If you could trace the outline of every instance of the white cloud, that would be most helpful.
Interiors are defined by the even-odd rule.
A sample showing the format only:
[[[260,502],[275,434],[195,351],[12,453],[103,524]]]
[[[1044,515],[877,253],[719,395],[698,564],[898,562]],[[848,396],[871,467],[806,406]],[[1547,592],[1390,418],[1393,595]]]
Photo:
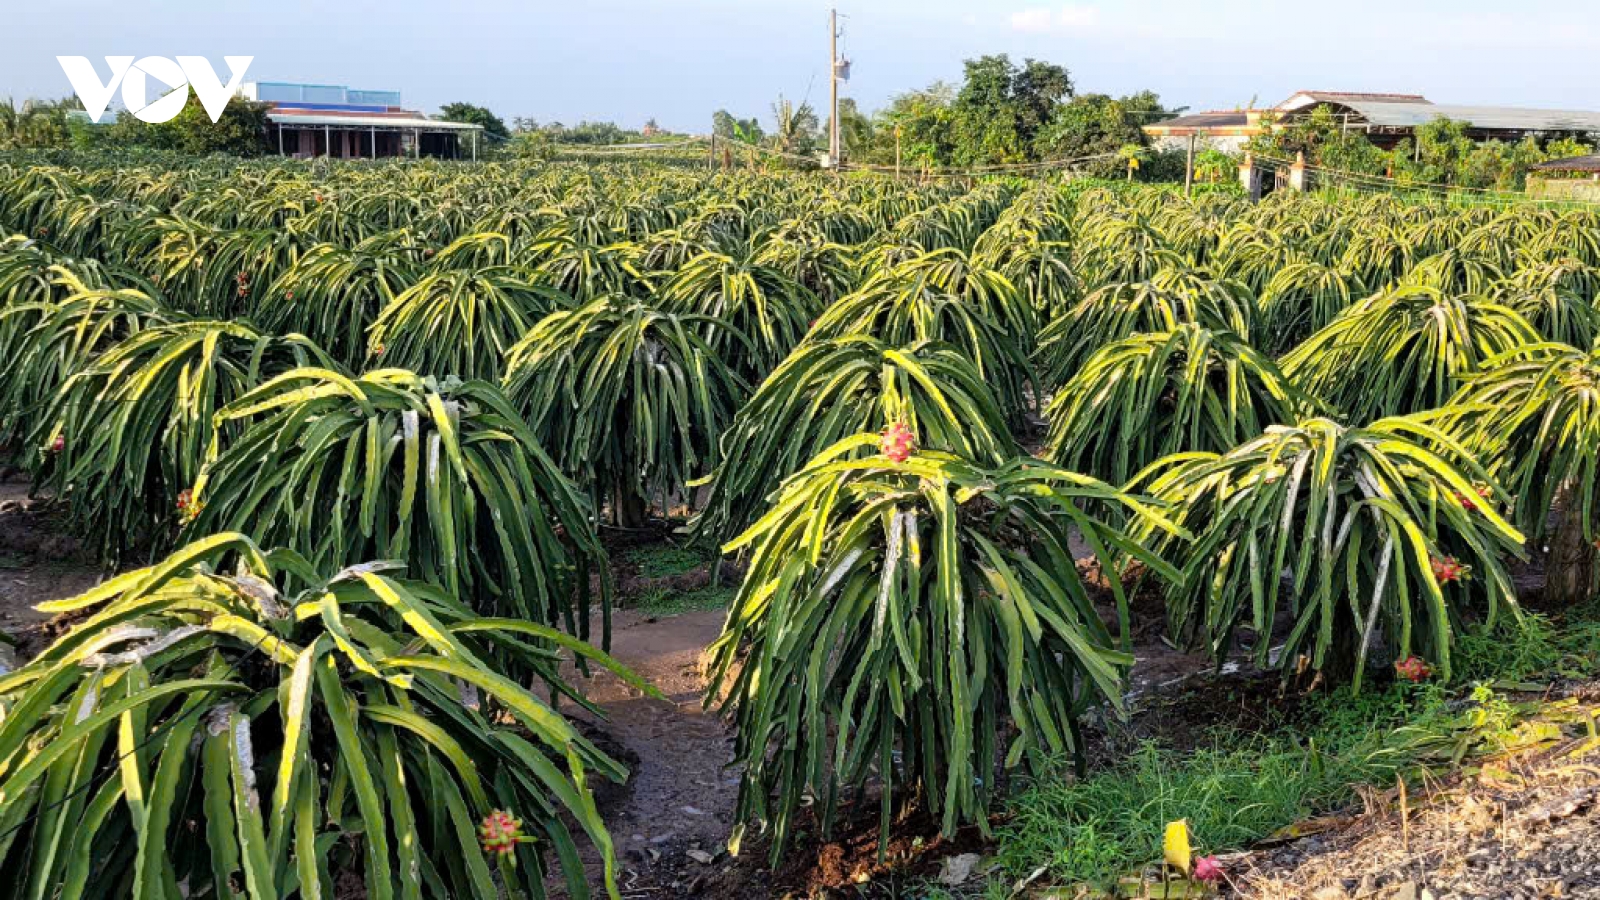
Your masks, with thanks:
[[[1078,4],[1068,4],[1058,8],[1035,7],[1014,13],[1010,16],[1010,23],[1013,30],[1029,33],[1064,33],[1092,31],[1100,22],[1099,9],[1093,6]]]
[[[1041,8],[1033,8],[1011,14],[1010,19],[1011,26],[1014,30],[1032,33],[1040,33],[1049,31],[1053,23],[1053,14],[1049,9]]]

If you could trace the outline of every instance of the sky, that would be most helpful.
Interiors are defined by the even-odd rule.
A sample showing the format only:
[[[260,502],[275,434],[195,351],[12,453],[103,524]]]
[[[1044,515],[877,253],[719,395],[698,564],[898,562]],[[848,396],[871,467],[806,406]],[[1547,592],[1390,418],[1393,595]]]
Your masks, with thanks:
[[[407,107],[430,111],[457,99],[486,105],[509,122],[516,115],[569,124],[585,119],[638,127],[650,118],[675,131],[706,132],[716,108],[768,121],[777,95],[827,105],[828,5],[798,0],[587,0],[580,2],[301,0],[247,3],[204,0],[3,0],[7,51],[0,58],[0,98],[61,97],[72,91],[56,55],[87,55],[106,78],[105,55],[207,56],[226,81],[225,54],[254,56],[245,80],[316,82],[401,91]],[[1261,0],[1084,0],[1062,3],[932,0],[842,0],[843,51],[853,60],[853,80],[841,89],[867,111],[883,106],[893,95],[942,79],[959,83],[964,59],[994,52],[1046,60],[1069,68],[1080,93],[1155,90],[1170,105],[1200,110],[1274,104],[1301,89],[1422,93],[1435,102],[1600,110],[1600,4],[1591,0],[1354,0],[1322,4]]]

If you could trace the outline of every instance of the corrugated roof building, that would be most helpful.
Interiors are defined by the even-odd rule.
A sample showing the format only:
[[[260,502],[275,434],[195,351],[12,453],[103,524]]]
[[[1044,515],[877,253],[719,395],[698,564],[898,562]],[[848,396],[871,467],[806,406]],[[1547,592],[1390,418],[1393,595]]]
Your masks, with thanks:
[[[268,143],[282,155],[301,157],[370,158],[404,156],[428,156],[446,158],[476,157],[480,125],[431,119],[416,111],[402,108],[400,91],[353,90],[345,86],[272,82],[242,84],[240,93],[248,99],[268,103]]]
[[[1291,122],[1324,107],[1349,130],[1360,131],[1381,146],[1391,146],[1412,135],[1418,127],[1441,118],[1467,123],[1467,134],[1478,140],[1496,139],[1514,141],[1530,136],[1547,138],[1600,132],[1600,112],[1482,105],[1438,104],[1418,95],[1301,91],[1275,107],[1281,122]]]
[[[1236,110],[1232,111],[1215,111],[1191,114],[1150,124],[1142,128],[1157,146],[1166,149],[1186,147],[1192,136],[1207,146],[1229,152],[1237,152],[1253,137],[1264,132],[1266,127],[1263,121],[1264,110]]]
[[[1271,109],[1204,113],[1150,124],[1143,129],[1159,146],[1185,146],[1192,135],[1207,145],[1237,151],[1249,138],[1281,123],[1288,123],[1311,115],[1319,109],[1326,109],[1348,130],[1359,131],[1380,146],[1389,147],[1412,135],[1418,127],[1442,117],[1468,123],[1467,134],[1478,140],[1499,139],[1513,142],[1530,135],[1543,139],[1571,135],[1600,134],[1600,112],[1475,105],[1435,104],[1420,94],[1325,91],[1299,91]]]

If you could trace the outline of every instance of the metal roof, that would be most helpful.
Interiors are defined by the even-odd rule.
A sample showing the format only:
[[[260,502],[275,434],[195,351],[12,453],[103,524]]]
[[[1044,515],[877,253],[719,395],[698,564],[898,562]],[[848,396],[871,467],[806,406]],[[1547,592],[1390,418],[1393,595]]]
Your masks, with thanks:
[[[1588,155],[1554,160],[1539,164],[1532,168],[1537,171],[1595,172],[1600,172],[1600,155]]]
[[[1231,112],[1204,112],[1151,123],[1149,127],[1165,129],[1172,128],[1204,128],[1243,127],[1249,124],[1249,115],[1243,111]]]
[[[271,122],[281,125],[325,126],[347,128],[393,128],[441,131],[467,131],[482,130],[482,125],[435,120],[409,114],[340,114],[329,111],[272,110],[266,115]]]
[[[1304,98],[1316,102],[1348,103],[1353,102],[1412,103],[1429,103],[1423,95],[1418,94],[1303,90],[1296,92],[1278,107],[1284,108],[1294,101]]]
[[[1537,132],[1600,131],[1600,112],[1568,110],[1553,110],[1525,108],[1382,101],[1350,100],[1328,101],[1349,108],[1373,126],[1388,128],[1413,128],[1441,118],[1467,122],[1475,129],[1495,131],[1532,131]]]

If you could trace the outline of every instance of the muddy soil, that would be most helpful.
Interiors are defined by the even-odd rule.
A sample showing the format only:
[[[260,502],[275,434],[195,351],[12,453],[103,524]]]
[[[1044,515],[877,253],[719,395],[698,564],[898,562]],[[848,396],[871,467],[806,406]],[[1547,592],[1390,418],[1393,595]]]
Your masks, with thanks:
[[[39,650],[53,636],[47,624],[48,617],[34,609],[37,604],[73,596],[99,583],[105,577],[100,567],[82,557],[77,542],[61,534],[47,506],[29,497],[26,482],[0,480],[0,636],[0,667],[8,669]]]
[[[611,654],[661,691],[663,699],[648,698],[605,671],[587,679],[577,678],[587,696],[607,712],[602,721],[580,710],[569,713],[601,735],[600,744],[629,763],[631,774],[625,787],[600,791],[597,798],[615,846],[624,896],[697,896],[702,882],[716,867],[701,861],[727,857],[723,848],[732,824],[739,773],[727,768],[732,756],[731,733],[715,713],[700,708],[705,681],[701,667],[702,652],[719,635],[725,614],[721,611],[694,612],[659,618],[624,609],[614,613]],[[591,851],[586,861],[598,877],[598,863]]]

